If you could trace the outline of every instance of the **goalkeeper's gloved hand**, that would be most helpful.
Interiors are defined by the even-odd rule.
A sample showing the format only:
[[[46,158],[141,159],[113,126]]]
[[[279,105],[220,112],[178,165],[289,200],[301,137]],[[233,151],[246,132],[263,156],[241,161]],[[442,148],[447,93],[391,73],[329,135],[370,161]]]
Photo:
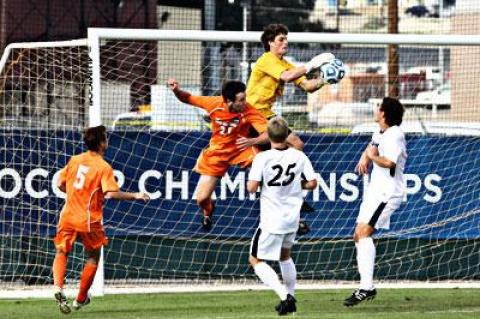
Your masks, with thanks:
[[[306,69],[306,73],[308,73],[312,70],[318,68],[324,64],[328,63],[336,57],[331,53],[323,53],[318,55],[317,55],[304,65]]]

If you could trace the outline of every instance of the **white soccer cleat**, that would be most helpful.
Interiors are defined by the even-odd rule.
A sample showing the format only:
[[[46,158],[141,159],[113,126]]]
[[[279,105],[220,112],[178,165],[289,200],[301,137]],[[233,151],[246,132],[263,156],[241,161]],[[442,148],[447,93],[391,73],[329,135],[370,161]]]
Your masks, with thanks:
[[[63,289],[58,289],[54,294],[54,296],[57,301],[59,308],[60,311],[64,314],[69,314],[71,311],[71,309],[65,294],[64,295]]]
[[[73,309],[77,311],[81,309],[83,307],[91,303],[91,297],[89,293],[87,296],[87,297],[84,302],[78,302],[77,299],[74,300],[72,306]]]

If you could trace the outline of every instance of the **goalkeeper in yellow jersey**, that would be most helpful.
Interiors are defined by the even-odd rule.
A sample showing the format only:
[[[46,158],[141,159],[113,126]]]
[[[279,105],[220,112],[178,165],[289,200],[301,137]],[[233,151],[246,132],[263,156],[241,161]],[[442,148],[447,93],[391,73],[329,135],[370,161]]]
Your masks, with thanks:
[[[257,109],[268,119],[273,118],[276,114],[272,111],[272,107],[277,97],[283,95],[284,87],[285,83],[292,82],[307,92],[313,92],[321,88],[325,83],[322,78],[308,79],[304,76],[309,72],[334,59],[334,55],[330,53],[323,53],[318,55],[313,58],[303,66],[297,67],[284,59],[288,49],[288,29],[285,25],[279,24],[270,24],[264,28],[264,31],[261,37],[265,52],[256,62],[248,81],[246,94],[248,103]],[[291,131],[287,139],[287,143],[299,150],[303,149],[303,143],[297,135]]]
[[[326,83],[321,77],[312,79],[307,79],[305,75],[311,71],[334,59],[334,55],[330,53],[323,53],[314,57],[303,66],[297,67],[284,59],[288,49],[288,28],[282,24],[270,24],[264,28],[261,38],[265,51],[262,55],[256,62],[248,81],[246,94],[248,103],[257,109],[268,119],[277,115],[272,111],[272,107],[277,97],[283,95],[284,87],[285,83],[292,82],[307,92],[313,92],[323,87]],[[303,150],[304,144],[302,140],[293,132],[289,128],[289,134],[286,141],[291,146],[299,150]],[[299,234],[303,234],[308,232],[308,225],[303,221],[300,222]],[[302,211],[310,212],[314,209],[305,202],[302,207]]]

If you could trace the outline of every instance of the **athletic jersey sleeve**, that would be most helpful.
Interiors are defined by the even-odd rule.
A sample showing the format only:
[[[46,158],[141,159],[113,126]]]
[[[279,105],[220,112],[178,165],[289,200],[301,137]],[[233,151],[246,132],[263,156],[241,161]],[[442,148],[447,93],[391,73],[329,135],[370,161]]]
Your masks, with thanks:
[[[262,173],[264,164],[263,163],[262,156],[259,156],[260,154],[256,156],[255,157],[253,161],[249,174],[248,180],[261,182],[262,180]]]
[[[305,79],[306,81],[306,77],[304,76],[300,76],[300,77],[294,80],[295,85],[299,86]],[[285,61],[288,66],[288,70],[291,69],[295,68],[296,66],[287,61]]]
[[[267,121],[263,115],[258,111],[252,107],[248,105],[249,109],[247,113],[247,120],[259,134],[264,133],[267,129]]]
[[[386,136],[385,135],[384,146],[384,152],[383,156],[389,160],[395,163],[397,163],[400,155],[402,151],[402,142],[401,144],[402,139],[400,135],[401,134],[390,134]]]
[[[286,66],[279,63],[271,56],[265,56],[265,58],[261,59],[258,61],[256,66],[258,70],[274,78],[279,81],[280,79],[281,74],[288,69]]]
[[[258,65],[258,69],[263,72],[269,75],[279,81],[282,73],[286,71],[295,67],[294,65],[285,60],[279,60],[274,58],[276,57],[269,55],[259,61]],[[304,76],[302,76],[293,81],[297,86],[307,78]]]
[[[221,106],[223,104],[223,100],[221,96],[196,96],[190,95],[188,99],[188,103],[192,105],[203,109],[210,113],[211,111],[217,107]]]
[[[370,144],[374,146],[378,147],[380,143],[380,139],[381,135],[379,132],[374,132],[371,139]]]
[[[102,191],[103,193],[110,192],[114,192],[119,191],[119,189],[118,185],[115,180],[113,171],[112,166],[108,165],[103,169],[102,173],[101,182]]]
[[[304,161],[305,161],[303,170],[303,174],[306,180],[309,181],[314,180],[316,179],[316,175],[311,162],[307,156],[305,154]]]

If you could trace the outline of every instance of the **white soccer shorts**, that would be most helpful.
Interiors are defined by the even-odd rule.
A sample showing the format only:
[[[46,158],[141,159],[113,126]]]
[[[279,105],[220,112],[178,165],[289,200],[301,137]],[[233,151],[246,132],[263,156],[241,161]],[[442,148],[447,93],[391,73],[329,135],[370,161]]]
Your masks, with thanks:
[[[291,249],[295,241],[296,232],[289,233],[285,234],[272,234],[262,230],[263,229],[258,228],[252,240],[250,248],[250,254],[255,257],[261,260],[267,260],[276,261],[280,260],[281,248]]]
[[[360,211],[356,221],[358,223],[363,223],[368,224],[376,229],[390,229],[390,218],[393,212],[400,206],[402,202],[402,198],[392,198],[387,200],[372,196],[367,196],[363,201],[360,207]]]

